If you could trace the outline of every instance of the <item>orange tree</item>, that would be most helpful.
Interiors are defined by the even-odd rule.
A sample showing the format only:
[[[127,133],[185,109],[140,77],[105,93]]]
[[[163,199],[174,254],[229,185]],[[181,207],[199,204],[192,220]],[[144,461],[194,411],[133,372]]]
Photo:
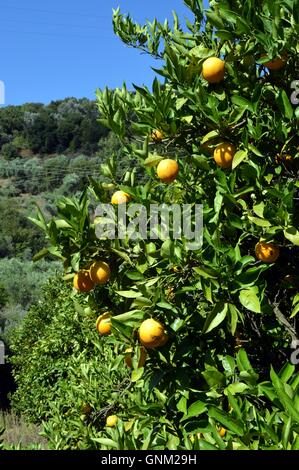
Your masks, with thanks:
[[[299,77],[298,62],[299,13],[297,0],[212,1],[206,11],[201,0],[184,0],[190,11],[190,18],[183,27],[174,12],[173,24],[154,21],[141,26],[118,10],[114,11],[113,22],[115,32],[125,44],[141,50],[157,59],[155,71],[162,79],[155,78],[151,89],[134,85],[135,92],[129,92],[125,85],[120,89],[97,91],[97,99],[101,122],[111,129],[121,140],[123,159],[132,161],[122,179],[116,176],[118,162],[113,156],[101,168],[102,181],[91,180],[80,199],[65,198],[58,202],[58,217],[48,222],[40,212],[34,222],[44,229],[51,244],[41,255],[49,251],[64,260],[66,280],[79,275],[87,276],[93,262],[106,262],[110,269],[105,283],[89,284],[86,294],[95,318],[109,311],[113,342],[123,345],[123,358],[131,351],[133,393],[139,394],[134,405],[123,411],[115,427],[102,431],[96,441],[104,448],[192,448],[299,448],[299,410],[298,389],[299,377],[289,359],[297,337],[295,320],[299,307],[298,127],[298,112],[294,82]],[[95,231],[106,221],[93,213],[97,204],[110,201],[111,193],[117,191],[111,203],[140,203],[147,208],[152,204],[203,204],[203,245],[191,251],[185,241],[159,235],[158,239],[98,239]],[[147,361],[140,368],[140,343],[147,349]],[[220,425],[228,431],[218,433]]]

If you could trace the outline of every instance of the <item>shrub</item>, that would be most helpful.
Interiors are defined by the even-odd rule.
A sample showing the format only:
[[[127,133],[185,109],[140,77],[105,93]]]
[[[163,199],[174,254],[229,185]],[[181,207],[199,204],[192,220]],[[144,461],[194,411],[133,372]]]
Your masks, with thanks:
[[[46,436],[52,448],[94,448],[99,447],[93,439],[97,437],[99,429],[103,428],[107,414],[123,409],[127,406],[126,401],[130,385],[128,378],[128,372],[123,363],[123,355],[116,360],[118,349],[109,338],[100,342],[95,326],[96,316],[82,298],[73,299],[72,289],[58,278],[45,285],[43,297],[28,312],[22,325],[10,333],[14,377],[18,388],[12,399],[12,404],[15,411],[23,414],[32,421],[38,423],[43,422]]]

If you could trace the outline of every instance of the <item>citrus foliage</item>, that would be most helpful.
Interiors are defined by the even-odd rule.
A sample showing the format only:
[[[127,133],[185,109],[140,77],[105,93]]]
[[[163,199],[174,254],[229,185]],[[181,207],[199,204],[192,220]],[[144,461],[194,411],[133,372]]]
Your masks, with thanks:
[[[298,78],[298,1],[211,1],[209,10],[204,11],[201,0],[184,0],[194,18],[182,28],[175,14],[173,26],[155,21],[142,26],[115,10],[113,20],[115,31],[126,44],[143,50],[163,62],[154,70],[166,80],[162,83],[156,78],[151,89],[135,85],[135,94],[126,89],[97,91],[98,105],[102,122],[121,138],[123,157],[131,157],[143,171],[129,169],[122,180],[116,177],[118,161],[113,157],[100,169],[108,182],[102,183],[92,180],[80,199],[66,198],[58,202],[58,218],[47,222],[40,212],[35,222],[44,230],[51,245],[47,250],[63,259],[67,280],[80,270],[87,270],[94,261],[106,262],[110,266],[111,279],[86,297],[95,315],[110,311],[112,329],[111,344],[132,347],[136,352],[131,379],[138,397],[142,391],[142,403],[136,399],[134,407],[126,406],[115,428],[109,429],[95,441],[106,448],[282,448],[298,448],[298,376],[288,362],[290,340],[296,338],[294,319],[298,309],[299,224],[298,214],[299,168],[298,110],[290,101],[293,81]],[[159,236],[157,240],[100,240],[95,233],[104,221],[90,214],[98,203],[111,201],[111,190],[124,191],[130,198],[129,206],[136,201],[148,208],[151,203],[203,204],[203,247],[190,251],[187,241]],[[144,366],[138,368],[140,345],[137,333],[143,321],[152,318],[165,326],[168,341],[148,350],[148,358]],[[160,179],[155,168],[164,159],[177,160],[180,170]],[[256,245],[261,242],[264,248],[262,256],[256,256]],[[221,425],[228,432],[222,437],[217,433]],[[222,59],[210,62],[202,75],[203,68],[209,58]]]
[[[98,335],[94,326],[96,318],[84,300],[80,298],[74,300],[71,288],[60,284],[62,280],[56,279],[45,286],[43,296],[38,303],[32,306],[25,318],[23,324],[11,333],[12,362],[14,367],[14,377],[18,386],[17,392],[13,396],[12,404],[15,410],[22,413],[30,420],[37,423],[44,421],[45,435],[49,440],[49,445],[53,448],[96,448],[93,438],[97,436],[98,430],[104,426],[106,416],[127,406],[127,399],[130,383],[127,369],[123,363],[122,358],[115,363],[115,357],[118,357],[118,347],[113,345],[111,340],[107,339],[104,343],[98,341]]]

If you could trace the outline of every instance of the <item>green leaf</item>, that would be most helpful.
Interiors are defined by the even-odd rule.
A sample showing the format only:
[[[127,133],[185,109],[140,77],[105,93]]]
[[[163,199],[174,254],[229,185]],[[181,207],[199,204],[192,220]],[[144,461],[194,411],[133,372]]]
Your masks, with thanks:
[[[206,10],[206,15],[208,22],[214,26],[218,27],[216,28],[224,29],[224,24],[222,20],[217,13],[214,12],[210,10]]]
[[[234,156],[232,164],[232,169],[235,169],[240,163],[246,159],[247,159],[248,155],[248,154],[247,150],[238,150]]]
[[[212,388],[216,386],[220,386],[225,384],[225,378],[224,374],[217,370],[214,366],[206,365],[205,371],[201,372],[204,378],[210,387]]]
[[[145,306],[149,307],[152,306],[152,301],[149,299],[145,297],[142,296],[135,299],[132,306],[134,307],[137,306],[141,307]]]
[[[260,202],[259,204],[254,204],[253,206],[253,210],[258,217],[263,218],[264,218],[264,212],[265,206],[264,202]]]
[[[219,409],[214,406],[211,406],[208,411],[208,415],[216,420],[226,428],[239,436],[243,436],[244,432],[242,424],[242,421],[238,421],[233,418],[227,413]]]
[[[42,249],[32,257],[32,259],[34,262],[39,260],[43,258],[44,257],[49,254],[49,250],[48,248],[44,248]]]
[[[283,383],[287,383],[288,381],[292,376],[295,371],[295,365],[294,365],[290,363],[286,363],[280,371],[279,373],[279,377]]]
[[[131,381],[133,382],[137,382],[142,376],[144,372],[144,367],[139,367],[141,368],[134,369],[132,372],[131,377]]]
[[[210,140],[214,139],[219,136],[219,132],[216,130],[212,130],[214,131],[211,131],[205,135],[201,141],[201,145],[202,145]]]
[[[284,117],[288,119],[292,119],[294,113],[292,105],[285,90],[280,90],[277,98],[277,102],[278,106]]]
[[[253,312],[257,313],[261,313],[261,307],[259,299],[255,291],[255,288],[250,288],[248,289],[242,290],[239,295],[239,299],[242,305],[247,309]]]
[[[288,228],[284,230],[284,234],[285,238],[289,240],[292,243],[297,246],[299,246],[299,231],[294,227],[288,227]]]
[[[232,304],[228,304],[229,309],[230,327],[231,334],[233,335],[235,334],[238,322],[239,313],[240,313],[238,309]]]
[[[240,372],[243,371],[247,371],[247,372],[252,370],[252,367],[249,360],[246,352],[244,349],[240,349],[237,354],[236,359]]]
[[[129,271],[125,273],[126,277],[127,277],[132,280],[137,281],[141,281],[145,280],[144,276],[140,273],[137,271]]]
[[[150,153],[148,157],[144,160],[144,164],[146,167],[150,167],[157,166],[160,161],[163,160],[163,157],[159,155]]]
[[[201,266],[203,267],[194,267],[193,270],[202,277],[204,278],[208,278],[217,279],[219,276],[217,271],[210,268],[205,267]]]
[[[112,324],[122,323],[134,326],[136,322],[140,322],[140,320],[142,320],[144,316],[144,312],[140,310],[132,310],[118,315],[112,316],[111,319]]]
[[[283,405],[285,409],[294,420],[298,423],[299,423],[299,411],[295,408],[291,399],[285,390],[285,386],[278,376],[275,372],[273,368],[271,367],[270,375],[272,383],[276,392],[278,397]]]
[[[215,328],[221,324],[225,318],[227,314],[228,308],[228,304],[218,303],[214,308],[208,315],[202,330],[202,333],[208,333]]]
[[[112,248],[109,249],[116,254],[129,264],[132,265],[132,262],[130,258],[126,252]]]
[[[231,384],[230,384],[224,392],[226,395],[228,392],[234,395],[238,393],[242,393],[249,388],[245,383],[241,382],[236,382]]]
[[[138,291],[128,290],[126,291],[116,291],[117,294],[123,297],[128,298],[134,298],[141,297],[142,295],[142,293]]]
[[[178,98],[176,101],[176,109],[179,110],[181,109],[188,100],[188,98],[182,97],[183,98]]]
[[[299,302],[292,311],[290,317],[291,318],[295,317],[299,311]]]
[[[177,410],[185,414],[187,413],[187,398],[184,396],[182,396],[179,401],[178,401],[176,406]]]
[[[299,304],[299,293],[297,293],[294,298],[293,297],[292,304],[293,306],[297,304],[298,302]]]
[[[163,243],[160,250],[161,255],[163,258],[167,258],[169,259],[173,257],[174,253],[174,242],[170,239],[168,239],[163,242]]]
[[[206,411],[207,409],[206,403],[200,400],[199,400],[195,402],[188,408],[187,413],[182,420],[182,421],[192,417],[195,417],[200,415]]]
[[[263,155],[254,145],[250,144],[248,144],[248,149],[250,150],[256,155],[260,157],[263,157]]]
[[[263,227],[270,227],[271,225],[271,223],[267,220],[260,218],[252,216],[248,216],[248,218],[250,221],[251,222],[258,226]]]
[[[110,447],[117,449],[118,449],[118,444],[114,441],[112,439],[106,438],[90,438],[94,441],[99,443],[103,445],[103,446]]]
[[[215,446],[212,444],[202,439],[201,438],[198,442],[198,446],[199,450],[209,450],[207,451],[218,450],[216,451],[220,450]]]
[[[242,412],[239,406],[237,398],[235,398],[233,394],[227,389],[227,395],[230,406],[232,407],[234,412],[235,412],[238,417],[238,418],[242,420],[243,418]]]
[[[253,106],[252,102],[238,95],[233,95],[231,99],[232,103],[243,108],[245,108],[253,112]]]

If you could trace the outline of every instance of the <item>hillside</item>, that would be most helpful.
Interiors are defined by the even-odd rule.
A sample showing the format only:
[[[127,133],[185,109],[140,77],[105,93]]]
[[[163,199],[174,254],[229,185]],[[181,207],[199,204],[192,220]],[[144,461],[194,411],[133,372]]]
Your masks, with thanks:
[[[42,285],[50,275],[61,269],[51,258],[33,264],[32,258],[45,244],[41,232],[26,218],[36,212],[36,205],[50,216],[55,214],[55,200],[61,196],[69,196],[81,192],[91,176],[98,177],[100,164],[110,155],[118,152],[119,146],[117,139],[99,123],[95,102],[84,99],[67,98],[61,101],[56,101],[46,105],[30,103],[19,106],[9,106],[0,108],[0,323],[0,334],[24,315],[31,302],[37,299]]]

